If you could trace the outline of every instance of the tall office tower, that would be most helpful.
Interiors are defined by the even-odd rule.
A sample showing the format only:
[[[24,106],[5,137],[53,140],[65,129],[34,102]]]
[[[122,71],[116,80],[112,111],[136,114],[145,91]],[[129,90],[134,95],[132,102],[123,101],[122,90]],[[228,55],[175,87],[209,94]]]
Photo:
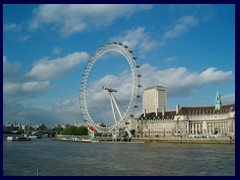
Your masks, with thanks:
[[[143,111],[144,115],[146,113],[156,112],[155,113],[159,112],[166,111],[167,105],[167,88],[162,86],[151,86],[153,87],[146,88],[143,94]]]

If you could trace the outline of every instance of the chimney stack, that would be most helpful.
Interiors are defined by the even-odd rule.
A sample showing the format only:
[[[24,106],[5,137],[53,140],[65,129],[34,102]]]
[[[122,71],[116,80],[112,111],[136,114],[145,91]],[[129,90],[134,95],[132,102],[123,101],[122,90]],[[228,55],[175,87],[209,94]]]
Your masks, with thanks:
[[[165,114],[165,107],[162,107],[162,116],[166,115]]]
[[[179,107],[181,106],[177,105],[176,106],[176,114],[180,113],[179,112]]]
[[[155,111],[156,118],[158,115],[158,108],[156,108],[156,113]]]

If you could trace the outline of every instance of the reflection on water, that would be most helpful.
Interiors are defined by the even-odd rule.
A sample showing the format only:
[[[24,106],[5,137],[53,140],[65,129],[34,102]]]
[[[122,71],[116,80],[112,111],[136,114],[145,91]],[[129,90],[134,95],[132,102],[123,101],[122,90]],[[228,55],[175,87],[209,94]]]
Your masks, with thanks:
[[[37,176],[37,166],[39,166],[39,176],[111,176],[115,175],[124,176],[130,175],[135,176],[194,176],[208,175],[210,176],[223,175],[235,176],[235,146],[228,144],[177,144],[163,144],[159,143],[153,144],[124,144],[90,143],[64,142],[58,141],[54,141],[50,139],[38,139],[28,142],[3,142],[3,175]]]

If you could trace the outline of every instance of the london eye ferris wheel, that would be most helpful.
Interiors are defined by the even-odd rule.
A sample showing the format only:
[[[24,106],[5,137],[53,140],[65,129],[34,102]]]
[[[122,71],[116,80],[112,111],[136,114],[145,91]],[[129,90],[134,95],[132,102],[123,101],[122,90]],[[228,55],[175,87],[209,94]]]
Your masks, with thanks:
[[[127,123],[128,119],[133,117],[133,110],[138,107],[137,102],[140,97],[140,89],[141,85],[140,82],[141,74],[139,74],[139,67],[141,66],[136,63],[137,58],[132,55],[133,51],[129,50],[127,46],[120,43],[112,42],[114,43],[108,43],[97,50],[88,61],[88,63],[84,70],[84,72],[82,76],[80,92],[80,107],[82,111],[82,114],[89,127],[99,132],[108,132],[112,133],[116,132],[116,129],[127,127]],[[105,127],[100,126],[91,116],[87,106],[86,95],[88,79],[93,66],[98,59],[107,52],[115,52],[123,56],[127,61],[130,67],[131,71],[132,78],[131,95],[128,106],[124,113],[121,113],[115,98],[114,93],[118,93],[116,89],[112,89],[103,85],[104,90],[108,91],[114,119],[115,120],[114,125]],[[119,118],[116,117],[117,112]]]

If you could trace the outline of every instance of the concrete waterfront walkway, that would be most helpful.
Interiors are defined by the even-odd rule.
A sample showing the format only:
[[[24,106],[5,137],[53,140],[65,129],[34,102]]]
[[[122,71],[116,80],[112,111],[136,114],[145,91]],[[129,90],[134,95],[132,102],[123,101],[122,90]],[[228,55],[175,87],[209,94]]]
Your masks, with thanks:
[[[132,142],[137,141],[135,142],[141,141],[145,143],[181,143],[198,144],[235,144],[235,139],[233,139],[229,137],[223,137],[205,138],[192,138],[184,137],[178,136],[180,137],[157,137],[141,138],[135,137],[131,139]]]

